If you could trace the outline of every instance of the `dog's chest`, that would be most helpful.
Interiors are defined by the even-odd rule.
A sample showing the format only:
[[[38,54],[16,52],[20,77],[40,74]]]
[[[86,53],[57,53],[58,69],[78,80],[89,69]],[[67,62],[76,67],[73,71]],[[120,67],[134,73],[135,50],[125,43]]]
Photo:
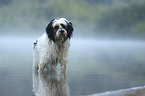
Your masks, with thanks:
[[[47,53],[51,55],[48,57],[52,62],[53,60],[53,63],[57,63],[61,61],[64,57],[64,51],[63,47],[58,47],[54,46],[56,47],[51,48],[50,52]]]

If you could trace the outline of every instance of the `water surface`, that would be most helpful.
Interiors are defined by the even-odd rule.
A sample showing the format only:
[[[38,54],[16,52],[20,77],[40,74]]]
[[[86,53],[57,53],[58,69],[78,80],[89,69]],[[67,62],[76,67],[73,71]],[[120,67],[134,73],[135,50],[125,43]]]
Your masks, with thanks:
[[[71,45],[68,63],[67,66],[66,74],[60,75],[60,69],[57,69],[58,75],[52,76],[56,82],[61,80],[62,76],[66,75],[66,77],[62,79],[67,86],[67,91],[70,96],[85,96],[95,94],[91,96],[100,96],[96,94],[106,92],[110,92],[110,91],[123,89],[135,87],[144,86],[145,84],[145,56],[145,42],[143,41],[118,40],[102,40],[86,39],[72,38]],[[31,96],[35,93],[31,92],[34,88],[34,79],[32,75],[32,58],[33,42],[37,38],[28,38],[4,37],[0,37],[0,96]],[[47,80],[47,84],[50,78],[42,80],[45,76],[49,76],[49,74],[45,75],[38,75],[39,79],[41,77],[40,81],[43,80]],[[59,83],[60,86],[63,83]],[[126,96],[124,95],[118,95],[121,96]],[[46,82],[42,82],[42,84]]]

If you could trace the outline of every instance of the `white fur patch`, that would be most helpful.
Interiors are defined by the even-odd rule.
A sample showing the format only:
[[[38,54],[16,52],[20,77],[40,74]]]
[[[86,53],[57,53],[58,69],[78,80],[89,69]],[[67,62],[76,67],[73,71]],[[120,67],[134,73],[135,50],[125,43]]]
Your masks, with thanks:
[[[53,27],[55,27],[55,25],[59,25],[62,24],[67,25],[66,21],[67,23],[68,21],[64,18],[59,18],[61,19],[56,19],[52,22],[55,22],[53,23]]]

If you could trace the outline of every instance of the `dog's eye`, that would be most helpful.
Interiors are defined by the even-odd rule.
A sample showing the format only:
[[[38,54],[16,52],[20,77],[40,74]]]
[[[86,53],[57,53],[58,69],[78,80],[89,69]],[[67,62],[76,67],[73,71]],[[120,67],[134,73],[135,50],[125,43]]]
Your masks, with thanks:
[[[60,24],[62,27],[63,28],[65,29],[67,27],[63,24]]]
[[[57,29],[60,27],[58,26],[53,27],[56,29]]]

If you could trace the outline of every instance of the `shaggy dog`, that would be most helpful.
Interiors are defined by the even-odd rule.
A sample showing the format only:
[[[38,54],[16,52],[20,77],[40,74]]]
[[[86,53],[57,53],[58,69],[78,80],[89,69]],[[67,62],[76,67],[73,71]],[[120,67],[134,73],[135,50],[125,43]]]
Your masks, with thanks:
[[[34,52],[33,65],[33,69],[35,70],[42,71],[46,66],[50,69],[54,69],[57,65],[59,62],[61,65],[61,71],[64,72],[65,72],[67,62],[67,58],[70,44],[70,40],[72,36],[73,30],[73,28],[72,23],[64,18],[58,18],[60,19],[55,19],[51,20],[51,22],[47,25],[46,29],[46,33],[45,33],[39,38],[38,39],[34,44]]]

